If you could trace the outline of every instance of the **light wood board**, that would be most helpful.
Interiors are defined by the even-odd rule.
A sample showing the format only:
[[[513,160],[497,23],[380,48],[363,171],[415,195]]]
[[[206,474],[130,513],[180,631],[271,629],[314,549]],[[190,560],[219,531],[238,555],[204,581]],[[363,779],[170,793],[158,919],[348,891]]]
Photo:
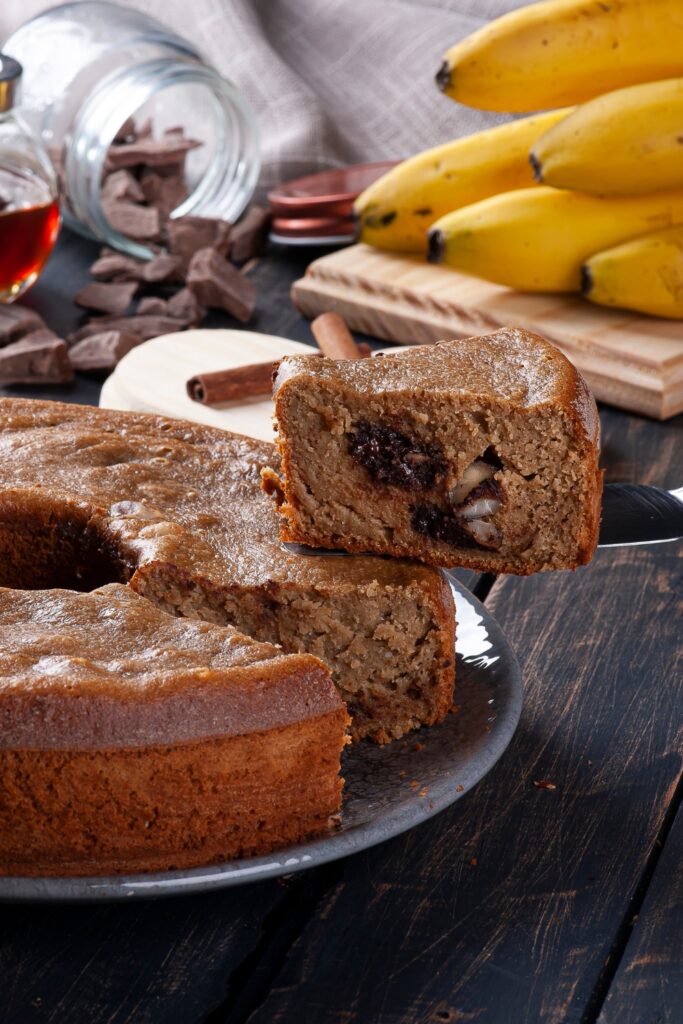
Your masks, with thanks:
[[[159,337],[138,346],[125,356],[103,386],[100,401],[102,407],[167,415],[207,424],[259,439],[272,441],[274,436],[272,422],[273,404],[270,397],[257,397],[212,408],[192,401],[186,394],[186,381],[198,373],[225,369],[258,362],[275,361],[285,355],[311,352],[311,346],[269,335],[240,330],[216,329],[183,331]]]
[[[488,333],[503,326],[518,326],[537,332],[559,347],[585,376],[599,400],[662,420],[683,410],[683,323],[596,307],[578,297],[558,294],[525,294],[469,277],[444,267],[429,265],[419,258],[385,253],[358,244],[318,259],[309,266],[305,276],[293,284],[292,295],[295,306],[310,318],[330,309],[339,312],[353,329],[402,344],[428,343],[442,339]]]

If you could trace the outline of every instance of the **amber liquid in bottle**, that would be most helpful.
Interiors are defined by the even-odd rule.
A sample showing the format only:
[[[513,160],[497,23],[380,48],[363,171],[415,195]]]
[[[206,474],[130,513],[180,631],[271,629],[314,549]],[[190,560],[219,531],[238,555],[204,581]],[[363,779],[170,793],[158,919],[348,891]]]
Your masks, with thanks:
[[[0,169],[0,302],[12,302],[33,284],[54,247],[60,224],[59,201],[51,195],[47,185],[31,175]]]

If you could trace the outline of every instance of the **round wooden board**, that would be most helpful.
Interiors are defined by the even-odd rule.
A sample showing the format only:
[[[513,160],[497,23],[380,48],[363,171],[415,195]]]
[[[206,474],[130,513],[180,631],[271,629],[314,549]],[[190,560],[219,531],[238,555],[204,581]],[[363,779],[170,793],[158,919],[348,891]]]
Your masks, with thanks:
[[[135,348],[123,358],[102,388],[100,406],[107,408],[161,414],[203,423],[262,440],[273,441],[272,399],[258,397],[213,408],[191,401],[186,392],[186,381],[197,373],[220,370],[259,362],[276,361],[285,355],[312,352],[311,346],[274,336],[241,330],[223,329],[200,329],[174,333],[155,338]]]

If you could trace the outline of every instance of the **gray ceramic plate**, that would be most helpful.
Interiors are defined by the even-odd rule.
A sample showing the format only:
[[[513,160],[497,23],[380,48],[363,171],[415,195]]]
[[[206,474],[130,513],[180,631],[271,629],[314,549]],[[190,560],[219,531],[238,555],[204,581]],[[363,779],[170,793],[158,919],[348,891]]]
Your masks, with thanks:
[[[342,826],[338,831],[298,847],[271,854],[197,869],[115,877],[40,878],[0,878],[0,899],[31,901],[86,901],[145,898],[206,891],[292,873],[326,863],[372,846],[414,827],[458,800],[490,770],[506,748],[518,724],[522,701],[522,686],[519,665],[505,637],[485,608],[462,586],[451,579],[456,605],[457,629],[457,713],[449,715],[444,723],[382,747],[364,741],[345,752],[342,771],[346,781]]]

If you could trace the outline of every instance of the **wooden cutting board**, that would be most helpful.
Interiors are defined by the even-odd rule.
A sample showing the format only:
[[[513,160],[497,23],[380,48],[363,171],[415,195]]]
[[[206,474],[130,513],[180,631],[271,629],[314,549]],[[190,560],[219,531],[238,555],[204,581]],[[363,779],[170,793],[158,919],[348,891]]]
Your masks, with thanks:
[[[538,332],[560,348],[583,373],[599,400],[662,420],[683,410],[683,323],[599,308],[577,297],[558,294],[525,294],[469,277],[444,267],[430,265],[418,258],[384,253],[363,245],[356,245],[317,259],[292,289],[293,304],[309,318],[327,310],[339,311],[351,328],[404,345],[486,333],[503,326],[519,326]]]
[[[210,329],[179,332],[158,337],[139,346],[126,355],[103,385],[100,401],[101,407],[167,415],[207,424],[259,439],[272,441],[274,437],[272,423],[273,404],[270,397],[256,397],[211,408],[192,401],[186,394],[186,381],[195,374],[271,360],[275,361],[285,355],[311,352],[311,346],[273,336],[240,330]]]

